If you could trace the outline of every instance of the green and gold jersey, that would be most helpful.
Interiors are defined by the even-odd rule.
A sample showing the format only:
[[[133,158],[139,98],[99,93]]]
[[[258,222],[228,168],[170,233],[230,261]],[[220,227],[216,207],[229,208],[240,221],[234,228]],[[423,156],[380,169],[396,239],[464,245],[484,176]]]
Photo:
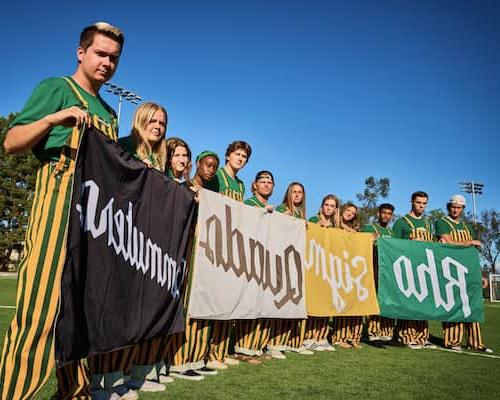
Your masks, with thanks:
[[[319,215],[316,215],[308,219],[309,222],[319,224],[321,220]],[[327,224],[321,226],[328,228],[332,228],[334,227],[331,221],[332,220],[327,220]]]
[[[377,223],[373,223],[375,224],[367,224],[362,227],[361,232],[374,233],[378,234],[380,238],[381,237],[391,237],[393,236],[393,232],[389,226],[385,227],[383,227],[379,224]]]
[[[474,239],[474,232],[472,228],[466,222],[462,221],[456,223],[453,219],[448,216],[443,217],[436,221],[435,226],[435,234],[438,239],[443,235],[450,235],[452,241],[457,242],[466,242]]]
[[[238,201],[243,202],[243,198],[245,190],[244,183],[238,177],[232,178],[226,171],[223,167],[217,170],[216,174],[212,180],[207,184],[206,188],[215,192],[217,192]]]
[[[133,139],[131,135],[129,135],[129,136],[121,138],[118,139],[118,143],[122,148],[130,153],[136,158],[142,161],[142,160],[136,151],[135,145],[133,141]],[[155,156],[153,153],[150,153],[147,158],[148,160],[151,164],[151,166],[157,170],[161,170],[160,165]]]
[[[290,212],[285,204],[279,204],[281,205],[277,206],[275,210],[278,212],[282,213],[286,213],[294,217],[302,219],[302,215],[301,214],[300,209],[294,209],[296,210],[292,213],[290,213]]]
[[[267,206],[263,203],[262,203],[255,195],[244,201],[244,204],[252,206],[261,208],[265,208]]]
[[[392,229],[393,231],[393,237],[404,239],[409,239],[411,240],[418,239],[426,241],[432,241],[433,237],[432,235],[431,226],[429,222],[425,217],[417,218],[412,217],[409,213],[396,221]]]
[[[309,222],[313,223],[317,223],[315,224],[319,223],[320,220],[318,216],[314,216],[310,218],[309,217]]]
[[[71,78],[49,78],[44,80],[36,87],[19,115],[14,119],[9,127],[20,125],[25,125],[35,122],[48,115],[70,107],[75,106],[85,109],[90,113],[94,127],[102,131],[109,137],[117,141],[117,128],[115,111],[99,96],[94,96],[84,90]],[[33,148],[33,152],[40,161],[57,161],[63,147],[72,131],[72,127],[56,126],[49,131]]]

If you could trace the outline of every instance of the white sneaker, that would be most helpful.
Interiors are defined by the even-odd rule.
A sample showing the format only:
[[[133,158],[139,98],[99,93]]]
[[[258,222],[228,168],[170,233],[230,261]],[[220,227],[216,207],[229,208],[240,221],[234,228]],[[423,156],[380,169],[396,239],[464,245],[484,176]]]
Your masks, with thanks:
[[[163,391],[166,389],[165,385],[164,385],[160,383],[148,380],[131,378],[126,384],[129,389],[137,390],[147,392],[158,392]]]
[[[437,347],[437,346],[429,341],[427,341],[422,347],[425,349],[436,349]]]
[[[421,345],[414,343],[409,343],[406,347],[411,349],[414,350],[421,350],[423,347]]]
[[[224,359],[223,363],[229,366],[234,366],[239,365],[240,361],[236,359],[228,357]]]
[[[387,342],[392,340],[392,336],[380,336],[380,340],[382,341],[386,341]]]
[[[267,353],[268,354],[273,358],[278,359],[286,359],[286,357],[284,353],[278,350],[268,350]]]
[[[170,376],[161,374],[159,377],[159,383],[166,384],[174,382],[174,379],[171,377]]]
[[[459,345],[457,346],[452,346],[448,349],[450,349],[455,352],[463,352],[463,350],[461,346]]]
[[[371,341],[377,341],[381,340],[381,337],[380,336],[372,335],[374,336],[370,336],[369,339]]]
[[[335,351],[335,349],[331,344],[327,343],[328,344],[322,344],[321,347],[322,347],[324,351],[331,351],[329,352]]]
[[[301,355],[312,355],[315,353],[312,351],[307,349],[303,349],[297,352],[297,353]]]
[[[228,367],[228,365],[217,360],[213,360],[215,361],[210,361],[206,364],[208,368],[213,369],[220,370],[227,369]]]
[[[181,372],[173,371],[170,372],[170,376],[174,378],[181,379],[196,381],[200,381],[204,379],[204,376],[200,374],[193,370],[189,370]]]

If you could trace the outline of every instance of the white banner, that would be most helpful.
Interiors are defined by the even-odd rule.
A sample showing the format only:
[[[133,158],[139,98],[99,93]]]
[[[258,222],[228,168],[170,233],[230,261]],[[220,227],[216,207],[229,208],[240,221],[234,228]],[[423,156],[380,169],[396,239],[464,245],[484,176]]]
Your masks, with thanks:
[[[188,311],[188,315],[193,318],[228,320],[233,319],[278,318],[306,318],[304,269],[305,239],[305,221],[275,212],[270,214],[264,209],[245,205],[222,195],[203,189],[200,193],[200,198],[193,271]]]

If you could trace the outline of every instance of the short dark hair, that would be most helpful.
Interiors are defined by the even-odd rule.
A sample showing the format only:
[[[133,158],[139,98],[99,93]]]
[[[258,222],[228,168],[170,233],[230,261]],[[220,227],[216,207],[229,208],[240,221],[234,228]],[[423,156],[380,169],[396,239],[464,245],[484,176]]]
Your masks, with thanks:
[[[101,34],[110,38],[114,40],[120,44],[120,55],[124,44],[124,36],[122,31],[118,28],[108,23],[104,22],[97,22],[93,24],[84,28],[80,35],[80,39],[79,46],[85,50],[85,51],[92,45],[95,34]]]
[[[421,191],[417,191],[413,193],[411,197],[411,201],[413,202],[417,197],[421,197],[428,198],[428,194],[425,192]]]
[[[229,145],[226,150],[225,157],[227,158],[231,153],[241,149],[245,151],[247,154],[247,163],[250,158],[252,150],[250,145],[247,142],[243,141],[235,141],[230,144]]]
[[[385,209],[390,210],[393,212],[394,212],[395,208],[392,204],[388,203],[383,203],[379,205],[378,210],[380,212]]]

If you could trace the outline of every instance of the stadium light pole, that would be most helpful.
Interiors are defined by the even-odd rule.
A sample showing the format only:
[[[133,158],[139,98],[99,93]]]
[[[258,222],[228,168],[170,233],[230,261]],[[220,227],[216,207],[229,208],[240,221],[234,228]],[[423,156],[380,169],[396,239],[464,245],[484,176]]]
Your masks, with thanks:
[[[121,110],[123,100],[129,101],[134,104],[139,104],[143,99],[137,94],[130,90],[118,85],[111,82],[106,82],[104,86],[107,86],[106,91],[114,95],[118,96],[119,99],[118,104],[117,123],[118,127],[120,122]]]
[[[470,181],[466,182],[460,182],[461,187],[463,192],[467,193],[472,194],[473,204],[473,210],[474,222],[477,223],[476,197],[476,195],[483,194],[483,191],[484,185],[480,183],[478,183],[474,181]]]

